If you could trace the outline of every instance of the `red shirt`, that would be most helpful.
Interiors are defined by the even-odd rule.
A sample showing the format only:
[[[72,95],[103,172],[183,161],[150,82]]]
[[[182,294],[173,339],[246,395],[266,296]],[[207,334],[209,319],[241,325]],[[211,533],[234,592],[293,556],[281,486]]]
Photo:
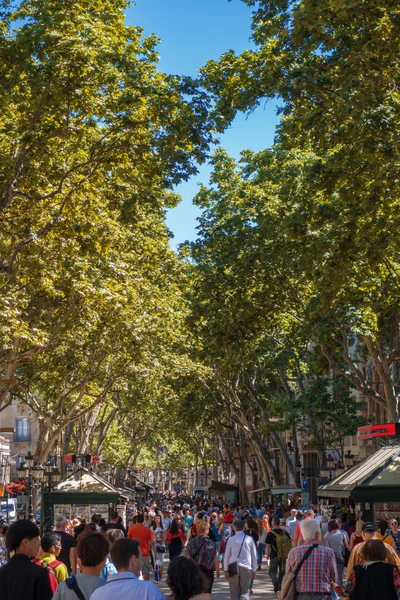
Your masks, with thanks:
[[[131,539],[139,540],[142,556],[146,557],[150,557],[150,542],[154,540],[154,535],[150,528],[147,527],[142,524],[138,524],[129,528],[128,537]]]
[[[298,536],[297,539],[297,543],[303,540],[303,537],[301,531],[300,525],[301,521],[299,521],[296,526],[294,536]]]
[[[166,541],[168,545],[170,543],[172,539],[181,538],[183,545],[186,541],[186,537],[182,531],[180,529],[179,532],[177,534],[173,534],[168,531],[166,537]]]

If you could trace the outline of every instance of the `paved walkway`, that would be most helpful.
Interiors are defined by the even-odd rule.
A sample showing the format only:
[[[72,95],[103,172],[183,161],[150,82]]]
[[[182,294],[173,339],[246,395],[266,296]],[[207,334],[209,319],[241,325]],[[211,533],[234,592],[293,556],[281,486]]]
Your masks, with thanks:
[[[253,586],[253,593],[250,597],[251,600],[276,600],[277,598],[273,591],[273,587],[270,579],[268,575],[268,568],[264,562],[261,571],[257,571],[257,576]],[[228,583],[222,575],[220,579],[216,579],[213,587],[212,600],[230,600],[229,589]],[[169,591],[164,581],[159,587],[167,598]],[[166,574],[168,565],[166,563],[165,576]]]

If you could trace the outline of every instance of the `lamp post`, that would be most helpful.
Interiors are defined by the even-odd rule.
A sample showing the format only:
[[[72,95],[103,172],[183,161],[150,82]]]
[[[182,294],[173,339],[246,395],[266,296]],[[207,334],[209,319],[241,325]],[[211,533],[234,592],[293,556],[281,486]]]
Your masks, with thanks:
[[[24,457],[24,461],[17,469],[19,478],[27,481],[29,502],[28,509],[28,519],[34,522],[35,516],[33,506],[33,491],[34,487],[38,487],[44,476],[44,468],[39,464],[34,462],[34,457],[29,450],[27,455]]]
[[[53,513],[53,509],[51,499],[51,493],[55,485],[59,483],[61,479],[61,473],[57,467],[55,467],[53,462],[49,457],[45,464],[45,479],[42,484],[42,495],[41,518],[41,531],[52,531],[54,522]],[[48,495],[48,500],[46,510],[46,519],[44,513],[45,504],[44,499],[44,495],[47,491]]]

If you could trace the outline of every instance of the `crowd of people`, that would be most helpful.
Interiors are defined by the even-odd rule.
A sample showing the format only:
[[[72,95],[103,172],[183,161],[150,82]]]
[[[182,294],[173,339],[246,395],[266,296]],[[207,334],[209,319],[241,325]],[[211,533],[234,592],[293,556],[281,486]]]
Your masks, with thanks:
[[[8,553],[0,570],[0,600],[121,600],[126,598],[145,600],[166,600],[159,584],[164,580],[169,589],[168,600],[205,600],[211,598],[215,578],[223,576],[227,579],[230,600],[249,600],[257,571],[267,568],[275,593],[283,600],[290,598],[294,587],[299,600],[335,600],[340,597],[358,600],[398,599],[400,592],[400,533],[397,519],[375,523],[361,521],[346,511],[342,513],[339,509],[303,512],[294,508],[285,512],[283,507],[238,506],[187,498],[180,502],[150,501],[138,508],[125,524],[117,513],[111,513],[107,521],[95,513],[89,522],[80,518],[69,520],[60,514],[56,517],[54,530],[40,535],[37,525],[30,520],[20,520],[0,529],[0,542]]]

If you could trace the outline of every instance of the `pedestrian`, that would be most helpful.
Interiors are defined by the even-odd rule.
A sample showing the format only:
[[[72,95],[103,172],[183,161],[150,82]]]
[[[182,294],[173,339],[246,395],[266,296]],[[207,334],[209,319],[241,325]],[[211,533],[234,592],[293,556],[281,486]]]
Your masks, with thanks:
[[[9,562],[0,568],[0,600],[51,600],[53,596],[53,591],[50,583],[49,574],[47,570],[31,562],[31,558],[36,558],[40,547],[40,533],[36,524],[29,520],[18,520],[10,525],[6,534],[6,545],[8,552],[14,553]]]
[[[323,515],[322,518],[320,525],[321,529],[321,532],[324,537],[328,531],[328,526],[330,519],[328,515]]]
[[[339,528],[337,520],[333,519],[328,522],[328,531],[324,537],[324,538],[328,545],[334,552],[337,565],[338,575],[338,585],[342,587],[343,585],[343,577],[345,565],[345,555],[346,549],[349,550],[349,545],[344,534]]]
[[[75,576],[70,577],[59,585],[54,596],[54,600],[76,600],[81,597],[88,600],[96,589],[106,584],[100,575],[105,565],[108,554],[109,554],[110,544],[105,534],[101,532],[93,531],[81,535],[77,544],[77,555],[80,572]]]
[[[77,569],[76,546],[76,542],[71,534],[67,533],[66,529],[68,521],[63,515],[57,515],[55,522],[55,531],[61,538],[61,551],[58,557],[58,559],[64,563],[70,576],[71,573],[76,574]]]
[[[365,562],[355,566],[349,578],[343,591],[345,596],[349,596],[353,600],[397,600],[400,594],[400,574],[394,565],[386,562],[387,552],[385,545],[381,540],[375,539],[371,539],[365,543],[363,551]]]
[[[286,521],[286,526],[288,531],[291,538],[293,537],[293,534],[290,533],[290,525],[291,523],[295,524],[293,526],[294,528],[297,523],[296,522],[297,509],[291,509],[290,514]]]
[[[362,529],[363,525],[363,521],[359,519],[359,520],[356,521],[355,527],[355,531],[351,534],[350,541],[350,551],[352,551],[354,547],[358,544],[363,542]]]
[[[203,593],[203,579],[202,574],[198,566],[192,559],[185,556],[179,556],[169,565],[168,570],[167,583],[172,593],[167,600],[209,600],[209,595]]]
[[[286,571],[295,572],[303,559],[305,559],[296,577],[296,586],[297,594],[296,599],[301,600],[332,600],[331,592],[332,584],[337,582],[338,576],[335,556],[333,550],[320,545],[318,545],[321,539],[320,523],[312,518],[306,518],[300,524],[303,543],[290,551],[286,564]]]
[[[131,600],[165,600],[165,597],[153,582],[140,580],[139,577],[142,570],[142,559],[139,540],[122,537],[114,542],[109,553],[112,561],[118,572],[110,575],[106,584],[102,587],[98,589],[91,595],[90,600],[125,600],[128,598]]]
[[[291,542],[289,534],[281,526],[281,521],[278,517],[273,517],[272,522],[272,528],[266,538],[266,557],[270,560],[269,573],[274,588],[274,592],[276,593],[281,590],[281,585],[284,574],[284,570],[287,557],[291,549]]]
[[[230,595],[231,600],[249,600],[250,592],[250,586],[252,579],[255,579],[256,575],[257,562],[256,549],[253,539],[244,533],[244,522],[237,518],[233,523],[233,528],[235,535],[231,536],[228,540],[224,556],[224,564],[225,578],[229,581]]]
[[[168,531],[166,534],[166,543],[168,548],[170,561],[171,561],[182,553],[182,550],[186,541],[186,537],[180,528],[179,528],[177,520],[174,519],[171,523]]]
[[[395,551],[396,549],[396,545],[394,540],[390,533],[389,529],[389,525],[387,521],[385,520],[381,520],[378,524],[378,532],[377,532],[375,537],[383,542],[392,546]]]
[[[398,520],[396,519],[392,519],[390,523],[391,531],[391,535],[395,543],[396,547],[397,554],[399,554],[400,556],[400,534]]]
[[[124,536],[127,536],[127,533],[120,521],[119,515],[117,511],[112,511],[114,512],[111,512],[109,523],[102,527],[103,532],[105,533],[110,529],[118,529],[124,532]]]
[[[154,535],[152,530],[144,525],[144,514],[138,514],[136,518],[136,525],[130,528],[128,534],[128,538],[137,540],[139,542],[142,556],[142,572],[144,580],[149,580],[150,574],[152,572],[151,551],[153,551],[155,557],[157,552],[154,540]]]
[[[216,543],[209,538],[210,525],[207,521],[202,519],[197,522],[197,536],[190,539],[185,549],[185,555],[193,559],[199,567],[202,573],[204,586],[202,591],[211,594],[214,580],[214,568],[218,579],[220,576],[220,568],[217,553]]]
[[[225,552],[227,542],[233,533],[232,524],[234,520],[234,516],[232,512],[227,512],[224,516],[218,532],[221,537],[220,550],[220,554],[223,556]]]
[[[163,573],[163,568],[166,550],[166,534],[164,531],[163,526],[162,519],[160,515],[155,515],[151,528],[154,536],[156,547],[156,559],[159,563],[159,581],[162,581]]]
[[[302,544],[304,540],[303,539],[301,531],[302,531],[300,526],[303,518],[303,516],[299,517],[297,522],[293,538],[293,547],[297,547],[297,546]],[[307,520],[314,519],[315,514],[313,510],[309,509],[305,511],[304,515],[304,519]]]
[[[82,517],[78,519],[76,519],[72,522],[76,524],[77,520],[79,525],[75,525],[74,530],[73,528],[74,536],[74,540],[77,542],[79,535],[85,530],[87,526],[87,522],[86,518]]]
[[[101,576],[104,581],[108,580],[109,575],[117,573],[117,570],[112,561],[110,553],[107,557],[105,565],[101,573]],[[108,539],[110,543],[110,549],[116,540],[121,538],[125,536],[122,531],[118,529],[109,529],[105,534]]]
[[[258,570],[261,570],[263,556],[265,555],[266,545],[266,538],[269,531],[264,527],[262,519],[256,516],[255,521],[257,525],[259,538],[257,549],[257,566]]]
[[[363,542],[355,546],[351,552],[346,572],[346,578],[349,579],[354,567],[359,564],[365,563],[365,557],[363,553],[366,541],[376,538],[377,528],[374,522],[365,522],[362,529]],[[400,573],[400,559],[397,553],[392,546],[384,542],[387,553],[387,561],[395,565]]]
[[[172,521],[173,520],[171,514],[170,516],[170,512],[166,507],[162,512],[162,517],[163,527],[166,534],[168,530]]]
[[[192,515],[191,514],[189,509],[186,509],[185,512],[184,520],[188,531],[188,539],[190,538],[191,530],[193,523],[194,519]]]
[[[43,551],[41,555],[36,560],[36,564],[40,563],[44,567],[48,567],[53,571],[58,584],[67,579],[68,573],[66,565],[58,559],[61,551],[61,536],[56,532],[48,532],[43,535],[41,539],[41,547]]]

